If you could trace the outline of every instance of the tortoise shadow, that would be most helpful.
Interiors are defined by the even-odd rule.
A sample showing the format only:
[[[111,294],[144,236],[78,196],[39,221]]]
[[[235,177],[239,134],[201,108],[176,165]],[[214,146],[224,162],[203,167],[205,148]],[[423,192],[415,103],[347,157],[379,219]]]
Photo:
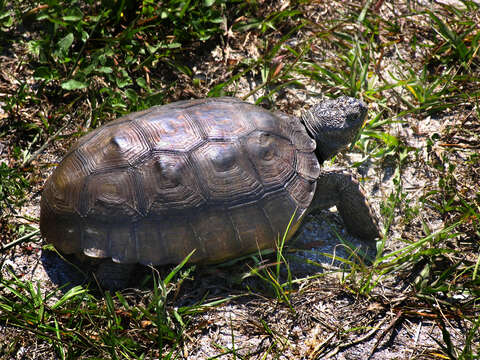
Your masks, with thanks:
[[[80,271],[74,257],[70,257],[68,256],[64,259],[54,251],[43,249],[40,258],[42,265],[52,284],[60,289],[62,293],[66,293],[72,288],[80,285],[85,287],[88,282],[88,276]]]

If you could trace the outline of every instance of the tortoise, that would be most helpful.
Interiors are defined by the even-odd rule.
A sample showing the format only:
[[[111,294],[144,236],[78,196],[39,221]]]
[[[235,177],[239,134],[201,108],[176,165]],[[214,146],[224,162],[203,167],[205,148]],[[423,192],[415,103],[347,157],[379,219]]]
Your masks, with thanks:
[[[379,236],[378,226],[359,184],[350,174],[339,170],[323,171],[319,165],[348,146],[357,135],[366,117],[366,106],[357,99],[343,96],[336,99],[320,102],[297,118],[281,112],[273,112],[235,98],[226,97],[180,101],[129,114],[102,126],[84,136],[72,147],[46,182],[41,199],[40,227],[43,238],[65,254],[82,254],[92,258],[100,259],[97,274],[101,284],[112,288],[126,286],[133,264],[157,265],[179,263],[195,248],[189,261],[193,263],[216,263],[263,249],[274,247],[277,237],[285,232],[289,224],[287,240],[295,233],[307,213],[314,209],[324,209],[336,205],[349,233],[371,243]]]

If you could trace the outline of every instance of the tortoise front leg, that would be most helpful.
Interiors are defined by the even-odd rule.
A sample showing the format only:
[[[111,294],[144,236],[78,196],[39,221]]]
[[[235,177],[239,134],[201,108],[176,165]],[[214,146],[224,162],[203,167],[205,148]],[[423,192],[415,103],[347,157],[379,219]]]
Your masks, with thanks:
[[[358,181],[352,175],[339,170],[330,170],[321,173],[317,181],[317,190],[312,205],[313,208],[322,209],[327,209],[334,205],[336,206],[344,222],[349,233],[365,241],[374,242],[376,238],[380,237],[379,229],[375,215],[367,201],[364,193]]]

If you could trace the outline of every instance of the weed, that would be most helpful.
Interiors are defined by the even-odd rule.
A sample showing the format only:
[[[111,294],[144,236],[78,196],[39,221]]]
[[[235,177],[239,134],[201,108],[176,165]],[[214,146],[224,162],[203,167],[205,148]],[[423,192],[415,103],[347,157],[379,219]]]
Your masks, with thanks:
[[[288,263],[284,255],[284,247],[296,212],[294,212],[281,239],[279,237],[276,244],[276,261],[271,264],[266,264],[255,257],[256,266],[250,268],[250,271],[242,276],[242,280],[252,276],[255,276],[261,279],[273,293],[279,302],[287,304],[291,311],[294,313],[295,311],[290,301],[290,295],[293,290],[292,274]],[[286,282],[283,282],[282,265],[284,265],[286,273]],[[259,251],[259,258],[262,259],[262,252]],[[272,267],[274,271],[271,270]]]
[[[32,333],[44,341],[52,344],[58,358],[72,358],[80,355],[101,356],[108,354],[113,358],[124,356],[136,358],[145,356],[143,348],[137,341],[154,342],[158,354],[172,354],[176,349],[176,344],[180,343],[183,332],[188,323],[187,317],[211,307],[218,305],[227,300],[201,304],[177,309],[171,306],[168,299],[173,290],[177,291],[185,279],[190,275],[193,268],[183,269],[191,254],[187,258],[170,272],[162,281],[154,271],[154,285],[152,295],[146,299],[145,305],[133,305],[118,291],[114,296],[107,291],[101,300],[96,299],[89,290],[80,286],[74,287],[62,294],[60,289],[44,294],[39,283],[24,281],[11,272],[9,280],[3,276],[0,283],[0,310],[0,321]],[[142,329],[148,329],[140,339],[134,334]]]
[[[18,199],[22,199],[25,193],[25,189],[29,187],[29,182],[25,178],[23,173],[17,169],[11,168],[5,163],[1,161],[0,166],[0,218],[6,209],[13,210],[14,206],[18,205],[19,203]]]

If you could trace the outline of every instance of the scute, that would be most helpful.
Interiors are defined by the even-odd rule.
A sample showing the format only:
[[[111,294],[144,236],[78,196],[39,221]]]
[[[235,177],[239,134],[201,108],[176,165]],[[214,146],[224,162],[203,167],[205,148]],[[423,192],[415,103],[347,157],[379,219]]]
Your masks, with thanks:
[[[136,225],[136,233],[138,238],[139,262],[146,265],[165,264],[180,263],[193,249],[197,249],[190,260],[197,262],[204,258],[205,251],[201,243],[196,240],[194,231],[190,223],[189,216],[181,215],[171,215],[163,217],[149,217],[142,220]]]
[[[240,242],[239,253],[250,253],[262,249],[271,245],[271,240],[275,238],[271,227],[263,209],[258,202],[246,204],[229,209],[229,212],[232,223]]]
[[[304,208],[304,209],[308,207],[314,195],[316,187],[316,181],[311,180],[307,180],[299,176],[292,179],[286,186],[287,191],[291,197],[295,202],[299,208]]]
[[[91,222],[86,224],[83,230],[83,239],[82,243],[83,253],[88,256],[95,258],[105,258],[111,256],[110,252],[110,248],[108,232],[108,228],[104,225],[100,223]]]
[[[256,177],[255,172],[250,162],[244,156],[242,147],[238,143],[222,142],[208,142],[203,146],[195,150],[192,154],[192,162],[197,170],[199,182],[203,185],[205,197],[214,202],[236,202],[245,198],[258,196],[257,194],[262,191],[262,186]]]
[[[138,183],[132,171],[118,170],[114,170],[97,174],[93,174],[87,177],[85,187],[81,199],[80,212],[82,216],[91,216],[102,219],[108,222],[112,220],[116,222],[137,217],[145,213],[144,202],[138,195]]]
[[[135,263],[139,261],[138,250],[137,237],[135,233],[135,228],[132,224],[125,222],[120,224],[116,223],[110,224],[108,234],[108,257],[112,258],[113,261],[119,263]]]
[[[283,186],[289,178],[295,175],[296,150],[289,141],[274,134],[268,133],[261,131],[256,131],[248,136],[245,140],[245,147],[249,157],[253,164],[263,184],[268,188],[277,188]]]
[[[202,258],[202,262],[218,262],[233,256],[239,252],[240,246],[239,240],[236,235],[227,211],[221,208],[211,207],[213,208],[206,208],[200,213],[195,214],[192,218],[191,223],[196,236],[198,246],[196,248],[199,253],[198,256]]]
[[[129,122],[117,127],[112,126],[98,129],[95,135],[87,142],[77,149],[81,155],[89,172],[95,172],[118,168],[131,166],[140,158],[149,152],[150,147],[143,133],[133,122]]]
[[[156,153],[139,166],[136,171],[138,172],[141,184],[138,190],[142,192],[146,203],[146,213],[155,215],[164,214],[170,210],[181,210],[190,207],[198,207],[206,203],[206,199],[198,183],[199,181],[195,175],[194,168],[188,156],[184,154],[166,153]]]
[[[202,137],[201,132],[196,122],[192,120],[187,113],[177,110],[173,110],[167,113],[161,107],[157,107],[156,110],[134,120],[144,131],[153,149],[160,151],[181,151],[186,152],[197,146],[204,141]]]
[[[296,231],[301,219],[305,213],[306,209],[299,206],[291,196],[286,191],[278,191],[263,198],[260,202],[271,226],[274,231],[275,241],[282,238],[291,220],[291,225],[287,238],[288,239]]]
[[[250,105],[234,103],[213,103],[209,105],[205,104],[202,108],[197,107],[189,109],[188,113],[190,117],[196,121],[204,132],[207,139],[212,140],[218,139],[221,140],[234,139],[246,135],[255,129],[251,121],[251,117],[248,112]]]
[[[191,261],[206,263],[220,261],[274,245],[293,219],[288,237],[294,233],[312,200],[320,165],[313,154],[315,144],[298,120],[281,113],[272,113],[259,107],[231,98],[220,98],[178,102],[127,115],[88,134],[75,145],[46,183],[41,206],[41,228],[43,236],[65,253],[83,253],[90,257],[109,258],[118,263],[166,264],[179,262],[195,248]]]
[[[43,237],[56,246],[58,250],[65,254],[70,254],[79,253],[82,251],[81,246],[82,226],[81,219],[74,215],[68,213],[61,215],[50,206],[45,196],[43,196],[41,202],[41,214],[40,212],[41,233]]]
[[[304,178],[312,180],[316,180],[320,174],[320,166],[318,161],[314,153],[308,152],[304,152],[296,151],[296,170],[299,175]]]
[[[305,152],[313,152],[316,147],[316,143],[307,133],[304,126],[299,119],[285,114],[278,111],[274,113],[278,120],[282,120],[277,122],[278,129],[277,130],[278,134],[281,134],[292,142],[293,146],[298,150]]]
[[[81,192],[84,186],[85,179],[88,175],[88,171],[86,167],[83,159],[79,156],[78,152],[71,152],[67,157],[63,159],[56,170],[49,179],[45,186],[43,191],[42,202],[48,203],[54,213],[63,214],[73,214],[78,210]]]

